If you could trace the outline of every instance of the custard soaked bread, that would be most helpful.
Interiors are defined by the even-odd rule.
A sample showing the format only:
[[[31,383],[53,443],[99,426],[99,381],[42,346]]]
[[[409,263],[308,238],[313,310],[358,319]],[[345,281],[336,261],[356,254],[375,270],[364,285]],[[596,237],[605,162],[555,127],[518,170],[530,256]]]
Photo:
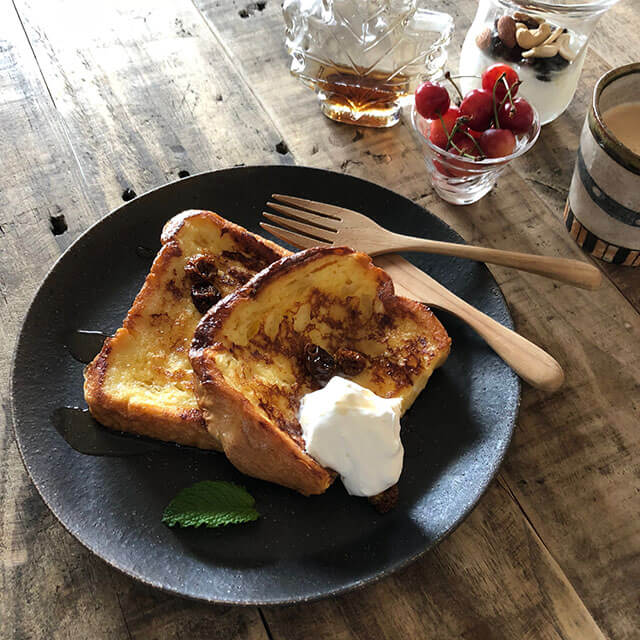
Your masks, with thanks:
[[[346,248],[314,248],[279,260],[209,311],[197,327],[190,354],[196,381],[196,394],[210,434],[219,440],[229,460],[242,472],[295,489],[304,494],[324,493],[336,475],[306,454],[297,416],[302,395],[320,388],[334,374],[346,377],[384,397],[402,397],[402,411],[408,410],[434,370],[447,359],[451,340],[437,318],[424,305],[395,295],[389,275],[373,265],[369,257]]]
[[[85,397],[92,415],[103,425],[119,430],[203,448],[220,449],[217,437],[206,428],[193,391],[193,376],[188,354],[194,331],[204,312],[213,304],[245,283],[257,272],[289,252],[208,211],[187,211],[172,218],[164,227],[161,238],[162,246],[140,291],[120,328],[113,337],[107,339],[101,351],[85,371]]]

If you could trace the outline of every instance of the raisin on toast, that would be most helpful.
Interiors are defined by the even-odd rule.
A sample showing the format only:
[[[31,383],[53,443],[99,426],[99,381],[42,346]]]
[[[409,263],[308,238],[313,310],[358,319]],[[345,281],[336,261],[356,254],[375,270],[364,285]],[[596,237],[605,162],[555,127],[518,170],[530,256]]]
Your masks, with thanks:
[[[207,430],[194,395],[192,371],[188,353],[196,326],[207,308],[245,283],[256,273],[288,252],[277,245],[261,238],[211,212],[193,210],[184,212],[167,221],[161,236],[162,246],[140,291],[120,328],[113,337],[107,339],[101,351],[85,370],[85,397],[93,417],[107,427],[172,442],[210,449],[221,449],[217,437]]]
[[[426,384],[432,372],[447,359],[451,340],[437,318],[424,305],[395,295],[391,279],[365,255],[344,247],[313,248],[278,260],[210,310],[197,326],[190,354],[196,381],[196,393],[208,430],[220,443],[229,460],[243,473],[289,487],[306,495],[324,493],[336,475],[307,455],[297,416],[302,395],[319,388],[333,373],[348,377],[382,397],[402,397],[402,411],[406,411]]]

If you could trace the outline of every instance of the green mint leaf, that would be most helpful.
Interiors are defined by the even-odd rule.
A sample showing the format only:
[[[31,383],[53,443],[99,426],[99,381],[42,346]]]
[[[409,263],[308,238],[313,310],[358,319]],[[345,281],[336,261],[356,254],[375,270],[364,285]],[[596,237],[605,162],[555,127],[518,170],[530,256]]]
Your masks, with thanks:
[[[255,508],[255,499],[243,488],[233,483],[222,481],[202,481],[180,491],[176,497],[169,503],[163,514],[162,521],[169,526],[196,527],[203,525],[207,527],[216,527],[253,521],[259,518],[259,514]]]

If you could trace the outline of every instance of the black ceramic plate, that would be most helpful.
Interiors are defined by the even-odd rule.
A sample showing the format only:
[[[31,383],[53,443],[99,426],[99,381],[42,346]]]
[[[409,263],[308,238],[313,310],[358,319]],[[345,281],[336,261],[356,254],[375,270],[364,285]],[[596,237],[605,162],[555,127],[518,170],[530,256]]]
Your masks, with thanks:
[[[448,241],[461,241],[460,237],[435,216],[408,200],[377,185],[345,175],[301,167],[279,166],[238,168],[197,175],[163,187],[132,200],[93,226],[66,251],[47,276],[26,315],[15,356],[12,385],[15,432],[25,465],[40,494],[58,519],[81,543],[116,568],[144,582],[173,593],[213,602],[245,604],[271,604],[309,600],[350,590],[404,566],[435,545],[461,522],[478,500],[498,468],[512,434],[519,400],[519,382],[511,370],[470,330],[449,315],[439,314],[454,342],[451,355],[404,418],[402,436],[406,453],[398,506],[388,515],[378,515],[365,500],[348,497],[339,481],[323,496],[306,498],[286,489],[240,475],[220,454],[164,445],[141,455],[124,457],[96,457],[75,452],[55,430],[52,417],[60,407],[85,406],[82,391],[82,365],[69,354],[68,337],[75,329],[116,331],[146,275],[152,259],[140,246],[157,250],[162,226],[173,215],[188,208],[208,208],[256,232],[261,212],[271,192],[285,193],[339,204],[365,213],[394,231]],[[180,489],[205,478],[241,482],[255,498],[262,517],[254,523],[218,529],[170,529],[161,523],[162,510]],[[493,278],[483,265],[446,257],[413,254],[408,258],[449,288],[502,323],[511,326],[509,311]]]

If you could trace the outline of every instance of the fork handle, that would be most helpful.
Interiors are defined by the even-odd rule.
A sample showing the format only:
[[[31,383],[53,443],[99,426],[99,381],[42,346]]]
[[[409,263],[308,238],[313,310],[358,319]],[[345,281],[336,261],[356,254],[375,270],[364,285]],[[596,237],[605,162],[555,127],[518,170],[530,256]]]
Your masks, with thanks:
[[[582,288],[594,290],[600,287],[602,277],[600,270],[592,264],[578,260],[545,256],[453,243],[417,238],[400,234],[394,234],[393,251],[416,251],[460,257],[514,268],[575,285]]]
[[[564,378],[563,370],[557,361],[542,349],[522,336],[504,326],[464,301],[407,261],[396,255],[384,255],[376,258],[374,262],[392,277],[396,290],[399,294],[419,300],[429,305],[448,311],[470,325],[516,373],[532,386],[547,391],[555,391],[562,385]]]

